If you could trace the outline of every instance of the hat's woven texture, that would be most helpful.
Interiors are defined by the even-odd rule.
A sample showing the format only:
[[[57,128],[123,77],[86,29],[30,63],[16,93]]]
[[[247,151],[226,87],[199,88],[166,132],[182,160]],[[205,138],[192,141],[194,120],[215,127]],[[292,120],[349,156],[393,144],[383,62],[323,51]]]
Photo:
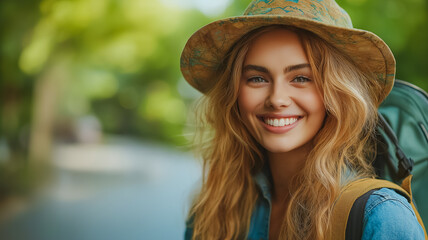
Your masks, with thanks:
[[[253,0],[242,16],[234,17],[216,21],[203,27],[193,34],[186,44],[181,57],[181,70],[185,79],[194,87],[205,94],[215,84],[218,67],[233,44],[248,32],[261,27],[276,24],[292,26],[310,31],[322,38],[350,57],[357,64],[374,73],[384,87],[383,92],[379,93],[381,101],[387,96],[393,86],[395,71],[395,62],[392,52],[382,39],[370,32],[353,28],[349,15],[333,0]]]

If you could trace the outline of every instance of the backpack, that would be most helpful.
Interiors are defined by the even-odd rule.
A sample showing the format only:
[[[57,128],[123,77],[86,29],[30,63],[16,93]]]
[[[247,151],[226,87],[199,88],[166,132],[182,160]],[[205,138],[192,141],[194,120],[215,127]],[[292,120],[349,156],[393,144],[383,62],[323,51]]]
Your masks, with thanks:
[[[377,129],[377,155],[373,165],[380,179],[364,179],[355,181],[344,188],[335,203],[332,214],[332,225],[329,233],[330,239],[361,239],[362,234],[364,211],[365,205],[371,193],[377,189],[384,187],[395,189],[408,199],[413,208],[424,231],[427,240],[426,227],[421,220],[428,221],[428,191],[424,185],[428,185],[428,94],[416,86],[400,80],[396,80],[393,88],[388,97],[384,100],[379,108],[379,125]],[[412,179],[412,187],[409,185]],[[401,182],[402,187],[398,186]]]
[[[422,219],[428,222],[428,190],[426,185],[428,185],[428,94],[418,87],[409,83],[400,80],[396,80],[393,88],[389,95],[382,103],[379,108],[379,119],[380,125],[378,129],[379,135],[379,142],[377,146],[378,153],[374,164],[377,174],[380,178],[388,180],[398,184],[402,182],[404,178],[411,174],[413,175],[412,186],[413,199]]]
[[[425,239],[428,239],[422,220],[412,200],[411,181],[413,175],[410,175],[404,179],[401,187],[396,184],[386,180],[378,179],[365,178],[354,181],[346,185],[341,191],[333,206],[332,215],[332,223],[329,227],[327,234],[327,239],[338,240],[359,240],[362,238],[363,230],[364,211],[366,203],[372,192],[384,187],[396,190],[398,192],[405,197],[406,197],[412,207],[419,222],[425,234]]]

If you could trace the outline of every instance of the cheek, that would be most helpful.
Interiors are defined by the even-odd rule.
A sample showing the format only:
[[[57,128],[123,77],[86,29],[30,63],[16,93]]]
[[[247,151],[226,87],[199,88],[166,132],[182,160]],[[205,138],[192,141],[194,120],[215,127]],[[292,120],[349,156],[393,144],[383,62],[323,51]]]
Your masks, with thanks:
[[[252,91],[249,89],[245,87],[241,87],[239,92],[238,99],[238,104],[241,116],[245,119],[246,117],[247,119],[247,114],[251,112],[255,107],[257,105],[256,103],[256,99],[253,95],[252,97]]]
[[[324,120],[325,114],[325,108],[324,104],[323,99],[320,94],[316,91],[312,91],[311,94],[302,95],[305,96],[305,99],[301,99],[307,104],[305,104],[306,108],[306,111],[310,114],[317,120],[322,122]]]
[[[326,109],[325,110],[325,106],[322,98],[318,93],[316,97],[314,97],[314,111],[321,115],[323,116],[321,117],[324,117]]]
[[[257,132],[256,121],[257,123],[257,113],[263,108],[264,104],[264,98],[262,93],[261,95],[260,89],[255,89],[243,86],[240,90],[237,101],[239,109],[239,113],[241,117],[243,123],[249,132],[255,137],[258,135]]]

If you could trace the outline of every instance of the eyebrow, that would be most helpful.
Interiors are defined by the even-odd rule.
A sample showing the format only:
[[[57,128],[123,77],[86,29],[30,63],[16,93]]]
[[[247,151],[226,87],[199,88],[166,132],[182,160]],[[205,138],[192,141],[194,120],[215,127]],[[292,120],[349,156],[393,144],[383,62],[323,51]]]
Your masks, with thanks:
[[[284,73],[285,73],[293,71],[304,68],[310,68],[310,64],[308,63],[304,63],[300,64],[288,66],[285,68],[284,69]]]
[[[248,71],[253,70],[265,73],[268,73],[269,72],[267,68],[261,66],[253,65],[246,65],[245,67],[244,65],[243,72],[244,72]]]
[[[269,70],[263,66],[253,65],[249,64],[251,65],[248,65],[244,66],[243,71],[244,72],[248,71],[253,70],[265,73],[269,73]],[[285,67],[284,69],[284,73],[290,72],[293,71],[304,68],[310,68],[310,64],[308,63],[303,63],[301,64],[293,65]]]

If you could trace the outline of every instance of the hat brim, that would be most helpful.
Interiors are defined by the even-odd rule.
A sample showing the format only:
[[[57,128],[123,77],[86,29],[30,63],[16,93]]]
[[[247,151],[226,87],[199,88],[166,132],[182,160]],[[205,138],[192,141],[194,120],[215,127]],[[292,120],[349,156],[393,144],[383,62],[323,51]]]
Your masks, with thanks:
[[[289,16],[273,15],[252,15],[248,16],[232,17],[213,22],[203,27],[193,34],[186,44],[181,57],[181,70],[185,79],[194,87],[202,93],[206,93],[213,86],[215,79],[213,78],[218,69],[218,65],[223,59],[225,55],[233,45],[237,41],[248,32],[261,27],[271,25],[285,25],[292,26],[310,31],[322,38],[350,57],[357,64],[374,73],[378,80],[383,86],[383,92],[379,93],[380,100],[384,99],[392,89],[395,75],[395,60],[391,51],[382,39],[370,32],[362,30],[334,26],[313,20]]]

